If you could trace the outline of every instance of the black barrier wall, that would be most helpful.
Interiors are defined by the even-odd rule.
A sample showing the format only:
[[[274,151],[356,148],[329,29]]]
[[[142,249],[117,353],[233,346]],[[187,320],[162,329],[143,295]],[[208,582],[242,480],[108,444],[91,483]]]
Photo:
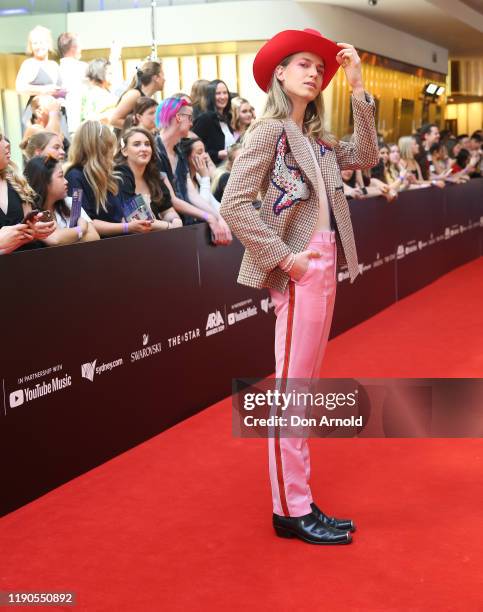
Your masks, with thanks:
[[[2,335],[2,413],[0,420],[2,462],[1,513],[11,510],[153,436],[231,393],[231,381],[234,374],[264,376],[273,372],[273,311],[264,293],[235,283],[243,248],[237,241],[228,248],[209,246],[206,224],[171,231],[125,237],[92,243],[11,255],[0,259],[3,296],[0,313],[4,324]]]
[[[0,256],[2,341],[0,432],[2,467],[0,512],[4,514],[138,444],[230,394],[232,378],[259,378],[274,371],[273,348],[274,315],[267,292],[254,290],[235,283],[243,250],[237,240],[229,247],[212,247],[205,224],[164,232],[115,238],[93,243]],[[353,286],[340,271],[333,334],[340,333],[443,274],[482,253],[483,179],[441,191],[434,189],[401,194],[391,205],[381,198],[350,202],[362,274]]]
[[[335,336],[378,312],[382,309],[425,286],[456,267],[483,255],[483,179],[474,179],[466,184],[449,186],[444,189],[434,187],[400,193],[397,199],[389,203],[382,197],[365,200],[354,200],[350,202],[351,215],[354,228],[361,274],[354,284],[350,284],[347,273],[339,272],[336,302],[331,337]]]

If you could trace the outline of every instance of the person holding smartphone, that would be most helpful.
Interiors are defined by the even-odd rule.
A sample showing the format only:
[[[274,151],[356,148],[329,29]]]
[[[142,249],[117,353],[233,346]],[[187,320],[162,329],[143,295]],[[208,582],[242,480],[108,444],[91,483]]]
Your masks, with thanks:
[[[70,227],[71,205],[66,199],[67,193],[67,182],[64,176],[61,163],[54,158],[38,156],[31,159],[25,167],[24,173],[31,187],[36,193],[36,205],[40,210],[45,212],[48,217],[55,221],[56,227],[55,231],[44,240],[46,246],[58,246],[80,242],[86,242],[100,239],[99,235],[87,214],[82,209],[74,227]]]
[[[43,242],[56,230],[54,221],[46,222],[41,219],[41,211],[35,210],[35,194],[10,158],[10,144],[0,131],[0,254],[6,254],[16,250],[22,250],[43,247]]]

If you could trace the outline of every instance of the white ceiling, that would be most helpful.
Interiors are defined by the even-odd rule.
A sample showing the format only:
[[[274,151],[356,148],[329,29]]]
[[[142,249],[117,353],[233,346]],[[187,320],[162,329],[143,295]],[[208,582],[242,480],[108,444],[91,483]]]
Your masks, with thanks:
[[[384,24],[447,48],[452,56],[483,56],[483,0],[377,0],[377,6],[370,6],[368,0],[308,0],[341,7],[347,9]]]

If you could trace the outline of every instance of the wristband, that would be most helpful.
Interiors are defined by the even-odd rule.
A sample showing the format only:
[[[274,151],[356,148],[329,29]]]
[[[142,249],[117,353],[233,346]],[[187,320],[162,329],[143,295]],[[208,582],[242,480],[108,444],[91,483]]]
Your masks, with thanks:
[[[123,222],[123,234],[128,234],[129,231],[128,222]]]
[[[294,253],[293,252],[290,256],[289,260],[283,265],[279,265],[283,272],[288,273],[291,269],[293,266],[295,262],[295,257],[296,257]]]
[[[402,181],[404,180],[404,176],[400,175],[398,176],[398,180]]]
[[[77,233],[78,235],[78,239],[81,240],[83,236],[83,232],[80,226],[76,226]]]
[[[296,259],[295,255],[294,255],[292,260],[290,264],[286,270],[286,273],[289,274],[295,263],[295,259]]]
[[[202,218],[207,222],[208,222],[209,214],[208,212],[204,211],[202,213]]]

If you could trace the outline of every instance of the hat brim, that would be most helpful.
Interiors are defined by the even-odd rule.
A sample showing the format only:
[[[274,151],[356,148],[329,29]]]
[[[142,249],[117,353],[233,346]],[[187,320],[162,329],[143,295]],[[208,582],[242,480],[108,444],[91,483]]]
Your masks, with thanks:
[[[297,30],[286,30],[276,35],[261,47],[255,58],[253,66],[253,73],[256,82],[263,91],[267,92],[275,69],[285,58],[296,53],[309,52],[317,55],[324,61],[324,74],[321,91],[327,87],[339,67],[336,56],[341,49],[332,41],[322,36],[305,31]]]

